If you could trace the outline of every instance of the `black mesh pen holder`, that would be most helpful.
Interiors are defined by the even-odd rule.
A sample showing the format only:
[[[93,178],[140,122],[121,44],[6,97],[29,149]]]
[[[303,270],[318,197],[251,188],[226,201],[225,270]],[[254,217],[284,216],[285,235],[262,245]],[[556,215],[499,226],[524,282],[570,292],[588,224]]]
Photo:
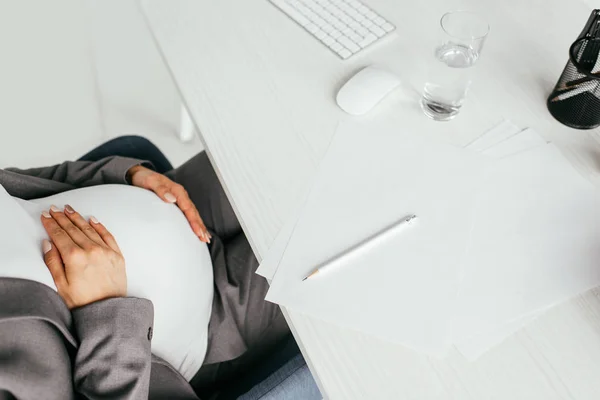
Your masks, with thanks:
[[[578,129],[591,129],[600,126],[600,63],[599,59],[600,51],[600,10],[594,10],[586,27],[580,36],[571,46],[569,52],[570,59],[553,91],[548,98],[547,105],[548,109],[555,119],[567,126]]]

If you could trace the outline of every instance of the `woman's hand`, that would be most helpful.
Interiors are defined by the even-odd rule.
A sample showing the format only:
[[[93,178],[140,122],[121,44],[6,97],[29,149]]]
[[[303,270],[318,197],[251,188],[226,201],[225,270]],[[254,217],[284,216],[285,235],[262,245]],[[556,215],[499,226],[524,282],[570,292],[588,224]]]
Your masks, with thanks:
[[[43,240],[44,260],[52,276],[57,288],[58,293],[66,303],[69,309],[80,307],[103,299],[127,296],[127,283],[125,262],[120,250],[114,238],[106,228],[93,217],[87,222],[82,216],[67,205],[64,212],[52,205],[50,212],[44,211],[41,217],[42,223],[51,240]]]
[[[210,243],[211,236],[203,222],[198,211],[185,190],[182,186],[174,182],[165,176],[140,165],[129,168],[128,175],[131,182],[135,186],[153,191],[164,201],[170,203],[176,203],[187,219],[194,233],[205,243]]]

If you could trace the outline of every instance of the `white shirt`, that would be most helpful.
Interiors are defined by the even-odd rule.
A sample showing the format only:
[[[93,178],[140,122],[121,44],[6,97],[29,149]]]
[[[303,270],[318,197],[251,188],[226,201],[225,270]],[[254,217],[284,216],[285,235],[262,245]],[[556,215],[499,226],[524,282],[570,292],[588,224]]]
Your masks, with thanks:
[[[86,218],[93,215],[112,233],[122,251],[126,264],[128,288],[128,296],[147,298],[153,302],[155,315],[152,352],[167,361],[189,381],[201,366],[205,356],[207,347],[208,325],[212,308],[213,294],[213,275],[211,258],[206,245],[195,236],[182,212],[174,205],[165,203],[155,194],[147,190],[125,185],[103,185],[73,190],[46,198],[27,201],[12,197],[0,186],[0,256],[0,276],[28,279],[42,283],[56,290],[53,280],[43,260],[41,242],[47,235],[40,222],[41,212],[54,204],[60,208],[68,203]]]

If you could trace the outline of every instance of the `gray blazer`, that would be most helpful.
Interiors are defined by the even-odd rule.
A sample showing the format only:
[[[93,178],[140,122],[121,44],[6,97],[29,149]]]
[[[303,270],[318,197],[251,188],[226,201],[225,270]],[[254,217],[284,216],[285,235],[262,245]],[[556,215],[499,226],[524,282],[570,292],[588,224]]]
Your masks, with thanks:
[[[136,298],[120,298],[101,301],[70,311],[55,291],[37,282],[11,278],[0,278],[0,399],[119,399],[198,399],[188,382],[172,367],[163,360],[150,354],[153,324],[153,306],[149,300]],[[51,167],[22,170],[12,169],[0,170],[0,182],[10,195],[25,199],[40,198],[80,187],[114,183],[127,184],[126,171],[141,161],[120,157],[109,157],[96,162],[67,162]]]

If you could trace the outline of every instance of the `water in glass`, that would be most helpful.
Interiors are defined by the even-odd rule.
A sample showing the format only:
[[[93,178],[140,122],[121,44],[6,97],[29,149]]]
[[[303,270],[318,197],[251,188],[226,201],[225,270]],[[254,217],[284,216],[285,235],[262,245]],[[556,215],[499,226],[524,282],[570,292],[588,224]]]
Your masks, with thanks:
[[[470,76],[470,67],[474,66],[478,58],[478,52],[470,47],[454,43],[445,43],[435,50],[436,61],[432,64],[427,83],[425,85],[421,105],[425,113],[430,117],[436,120],[448,120],[457,115],[465,97],[471,81]]]

